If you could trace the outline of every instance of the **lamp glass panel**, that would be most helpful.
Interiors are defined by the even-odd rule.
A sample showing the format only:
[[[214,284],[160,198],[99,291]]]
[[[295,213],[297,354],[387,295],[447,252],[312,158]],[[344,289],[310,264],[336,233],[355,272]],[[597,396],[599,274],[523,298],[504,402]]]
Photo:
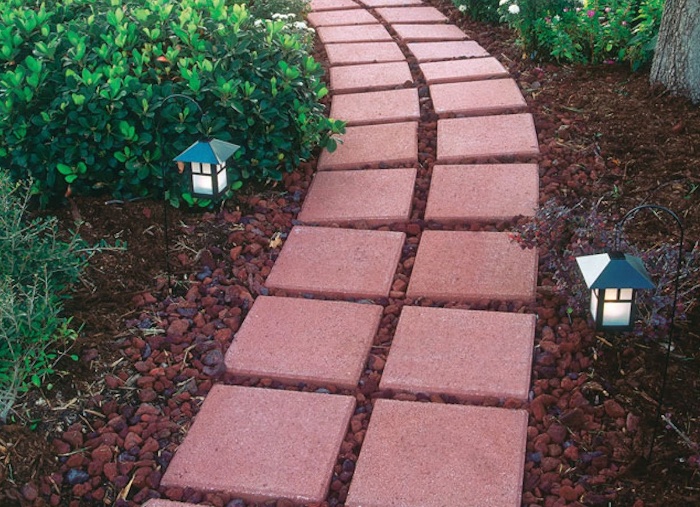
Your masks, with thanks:
[[[218,174],[217,175],[217,193],[221,192],[226,188],[227,184],[227,177],[226,164],[222,164],[217,167]]]
[[[604,326],[625,326],[629,325],[631,320],[632,304],[631,302],[604,302],[602,324]]]
[[[211,164],[205,163],[203,163],[201,164],[202,168],[202,174],[205,174],[210,175],[211,173]]]
[[[619,290],[614,288],[610,288],[608,289],[604,289],[604,301],[619,301]]]
[[[213,195],[213,182],[211,176],[205,176],[198,174],[193,174],[192,176],[193,192],[198,194],[209,195]]]
[[[191,170],[193,174],[201,174],[201,164],[198,162],[192,162],[191,165]]]
[[[598,298],[598,290],[594,288],[591,292],[591,298],[590,311],[594,320],[597,320]]]
[[[622,301],[631,301],[633,298],[633,289],[620,289],[620,295],[619,299]]]

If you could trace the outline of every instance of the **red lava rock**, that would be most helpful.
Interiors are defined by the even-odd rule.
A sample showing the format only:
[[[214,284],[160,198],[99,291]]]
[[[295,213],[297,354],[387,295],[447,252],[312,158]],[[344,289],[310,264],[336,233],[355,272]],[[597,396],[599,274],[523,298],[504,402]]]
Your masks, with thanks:
[[[578,448],[574,445],[570,445],[570,446],[565,449],[564,448],[563,456],[569,460],[574,462],[578,460],[579,458],[579,452]]]
[[[640,423],[640,418],[630,412],[627,415],[625,423],[625,426],[628,432],[633,433],[637,431]]]
[[[91,454],[91,458],[96,461],[103,463],[105,463],[111,460],[113,456],[112,451],[107,445],[101,445],[94,450],[93,450]]]
[[[537,421],[542,421],[547,412],[547,406],[557,402],[557,399],[550,395],[543,394],[538,396],[532,401],[530,405],[530,409],[533,415]]]
[[[610,399],[604,402],[605,411],[608,416],[612,418],[621,418],[625,417],[626,412],[622,406],[614,400]]]
[[[167,334],[173,336],[183,336],[188,330],[191,324],[185,319],[176,319],[172,321],[167,330]]]
[[[568,432],[565,427],[559,424],[551,424],[547,430],[547,434],[551,437],[553,443],[561,444],[565,441],[568,435]]]
[[[36,486],[32,481],[22,486],[21,491],[22,496],[27,500],[31,502],[37,499],[39,492]]]
[[[562,485],[559,490],[559,496],[568,502],[575,501],[578,497],[574,488],[567,485]]]
[[[103,468],[103,472],[105,476],[110,482],[114,481],[118,474],[118,470],[117,463],[109,462],[111,463],[105,463]]]
[[[71,444],[74,449],[77,448],[82,447],[84,442],[84,437],[81,431],[65,431],[62,436],[63,440]]]
[[[542,458],[541,467],[544,472],[547,472],[555,470],[560,466],[561,462],[558,458],[550,457]]]
[[[126,436],[124,442],[124,447],[127,451],[134,447],[138,447],[142,442],[142,438],[137,434],[133,432],[129,432]]]

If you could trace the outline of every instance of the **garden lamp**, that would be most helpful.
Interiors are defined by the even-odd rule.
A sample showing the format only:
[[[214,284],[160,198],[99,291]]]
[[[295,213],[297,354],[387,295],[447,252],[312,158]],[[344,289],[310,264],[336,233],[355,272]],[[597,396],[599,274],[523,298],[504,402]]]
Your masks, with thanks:
[[[173,160],[178,163],[178,167],[182,172],[185,164],[189,164],[189,168],[191,192],[194,197],[216,200],[228,190],[229,186],[227,174],[227,160],[239,149],[237,145],[216,139],[208,138],[196,142]]]
[[[579,257],[576,260],[586,283],[591,292],[590,310],[598,330],[625,331],[632,330],[636,313],[635,298],[637,289],[650,289],[655,287],[641,260],[637,257],[619,252],[606,253]]]

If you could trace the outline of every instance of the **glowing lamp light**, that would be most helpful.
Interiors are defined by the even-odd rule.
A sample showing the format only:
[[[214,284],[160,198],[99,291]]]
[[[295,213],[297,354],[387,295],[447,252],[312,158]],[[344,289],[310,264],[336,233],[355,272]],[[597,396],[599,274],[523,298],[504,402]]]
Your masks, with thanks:
[[[191,192],[194,197],[216,200],[228,190],[229,186],[227,174],[227,160],[239,149],[237,145],[216,139],[205,139],[196,142],[174,159],[182,169],[184,164],[189,164]]]
[[[637,257],[618,252],[600,254],[584,256],[576,258],[577,263],[587,285],[591,292],[591,299],[590,310],[598,330],[627,331],[633,329],[636,313],[635,298],[637,289],[650,289],[655,287],[641,260]]]

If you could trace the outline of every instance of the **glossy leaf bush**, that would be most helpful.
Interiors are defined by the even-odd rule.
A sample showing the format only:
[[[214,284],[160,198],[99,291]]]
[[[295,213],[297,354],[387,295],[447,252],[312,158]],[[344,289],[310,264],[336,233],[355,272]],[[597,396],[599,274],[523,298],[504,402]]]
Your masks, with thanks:
[[[128,2],[113,0],[0,0],[0,164],[17,180],[32,176],[34,189],[44,204],[69,192],[81,194],[107,193],[124,198],[159,195],[165,186],[172,203],[195,203],[182,176],[177,174],[170,160],[204,134],[241,145],[229,174],[235,190],[247,180],[276,180],[310,156],[317,146],[335,147],[334,134],[343,131],[342,123],[325,118],[320,100],[327,92],[321,80],[323,69],[308,53],[313,39],[303,24],[286,19],[255,20],[244,6],[224,0],[135,0]],[[202,116],[192,102],[172,94],[182,94],[196,101],[205,112]]]

